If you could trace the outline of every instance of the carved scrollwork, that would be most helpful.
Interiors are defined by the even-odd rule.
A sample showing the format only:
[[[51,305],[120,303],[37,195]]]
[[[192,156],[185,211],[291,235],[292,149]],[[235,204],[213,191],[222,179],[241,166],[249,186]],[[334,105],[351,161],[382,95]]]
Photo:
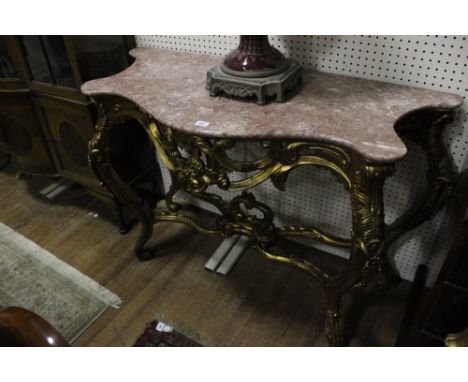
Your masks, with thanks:
[[[397,126],[397,132],[403,137],[407,137],[424,149],[428,163],[426,192],[421,199],[416,201],[413,207],[407,211],[388,227],[386,244],[389,245],[403,234],[413,229],[439,211],[447,199],[452,193],[458,175],[452,160],[447,151],[442,135],[444,128],[453,121],[453,114],[452,110],[436,109],[415,112],[403,119]]]
[[[327,331],[331,344],[340,345],[339,306],[341,296],[346,290],[367,285],[376,273],[382,272],[387,265],[386,251],[390,243],[403,233],[419,224],[440,207],[451,190],[456,174],[441,138],[441,132],[451,118],[447,110],[432,110],[409,116],[395,127],[399,134],[408,136],[422,146],[427,154],[429,165],[428,192],[422,202],[390,226],[384,227],[383,186],[385,179],[393,173],[393,165],[369,163],[357,154],[337,145],[317,142],[267,140],[260,143],[262,153],[255,160],[239,160],[231,158],[228,153],[238,143],[230,139],[191,136],[158,123],[153,118],[130,102],[118,97],[102,97],[106,101],[98,104],[99,116],[95,134],[89,145],[89,160],[102,183],[109,188],[117,199],[134,210],[142,223],[142,230],[136,245],[136,253],[143,259],[142,247],[152,234],[153,223],[157,221],[173,221],[187,224],[205,234],[227,236],[235,233],[248,235],[253,246],[268,259],[292,265],[309,273],[320,285],[325,294],[328,306]],[[287,177],[294,169],[303,166],[313,166],[328,169],[342,182],[350,194],[353,215],[351,241],[336,237],[313,227],[291,226],[275,227],[272,210],[256,199],[253,193],[247,190],[269,179],[279,190],[284,190]],[[113,169],[109,156],[109,135],[112,125],[126,118],[137,119],[146,130],[162,161],[171,174],[171,185],[166,197],[165,207],[153,211],[128,187],[123,183]],[[333,277],[306,259],[290,254],[278,254],[272,248],[279,237],[300,236],[337,246],[351,248],[351,254],[346,271]],[[196,216],[184,215],[174,198],[179,191],[183,191],[213,205],[221,212],[214,224],[206,225]],[[210,191],[210,187],[231,191],[243,191],[229,201]],[[234,172],[244,172],[247,178],[235,181],[229,177]],[[243,89],[233,89],[241,94]]]
[[[276,238],[276,229],[273,224],[273,214],[270,208],[266,205],[256,200],[255,196],[251,193],[244,191],[241,195],[234,197],[228,204],[225,213],[229,220],[236,224],[240,224],[250,231],[255,243],[264,244],[270,244],[274,242]],[[260,216],[254,213],[254,211],[260,212]]]
[[[351,193],[351,199],[353,215],[353,233],[352,260],[360,265],[360,274],[353,287],[361,287],[367,285],[368,281],[377,273],[381,272],[384,265],[388,260],[384,251],[385,231],[383,200],[383,187],[385,179],[393,173],[394,169],[394,165],[374,165],[366,164],[356,169],[353,178]]]
[[[349,248],[351,245],[350,239],[345,239],[332,235],[326,233],[316,228],[312,227],[298,226],[288,225],[280,227],[278,231],[278,235],[288,237],[294,236],[305,237],[313,239],[333,246]]]
[[[261,159],[246,161],[235,160],[229,157],[226,151],[235,147],[236,143],[235,141],[226,139],[216,139],[214,142],[213,158],[229,171],[246,172],[258,171],[274,166],[275,163],[279,161],[282,144],[278,142],[264,141],[260,142],[260,147],[266,152]]]
[[[315,166],[325,168],[329,170],[335,175],[337,175],[339,181],[343,183],[348,190],[351,186],[351,182],[348,175],[348,171],[351,161],[349,154],[343,149],[336,146],[325,144],[320,144],[308,142],[292,142],[284,145],[280,154],[280,160],[281,166],[275,169],[271,177],[273,183],[279,190],[284,190],[288,174],[294,169],[301,166]]]
[[[351,200],[353,208],[353,233],[361,239],[367,248],[371,247],[378,243],[384,232],[383,213],[383,187],[384,181],[388,176],[392,174],[394,169],[393,165],[381,166],[365,165],[355,171],[353,181],[351,192]]]
[[[344,149],[332,145],[306,142],[279,142],[265,141],[261,142],[261,147],[265,153],[261,158],[249,161],[243,161],[230,158],[227,152],[235,146],[236,142],[228,139],[213,139],[195,136],[189,136],[181,132],[173,132],[165,127],[154,126],[150,131],[163,161],[171,172],[176,172],[177,185],[173,187],[170,192],[171,197],[180,189],[199,195],[205,191],[210,186],[215,185],[223,190],[240,191],[251,188],[269,179],[279,190],[284,190],[287,177],[290,172],[299,166],[318,166],[331,170],[344,184],[349,189],[351,185],[348,172],[351,161],[350,156]],[[240,180],[231,180],[228,175],[233,172],[243,172],[251,174],[247,178]]]
[[[243,85],[233,84],[218,83],[213,87],[212,92],[215,94],[222,92],[231,96],[244,98],[249,97],[256,95],[256,93],[251,87],[241,86]]]
[[[173,197],[178,191],[183,190],[200,199],[212,204],[220,211],[224,218],[215,231],[224,236],[228,236],[237,233],[249,235],[253,245],[266,256],[272,259],[290,263],[310,273],[323,283],[328,277],[323,271],[303,259],[289,258],[273,254],[267,250],[280,236],[298,236],[307,237],[333,245],[349,247],[351,241],[329,235],[315,228],[290,226],[277,228],[273,223],[273,215],[270,208],[256,200],[253,194],[244,191],[270,178],[277,187],[283,188],[288,174],[297,167],[307,165],[328,168],[342,180],[347,188],[351,187],[350,171],[351,157],[344,149],[332,145],[306,142],[277,142],[267,141],[261,142],[261,147],[264,152],[259,159],[243,161],[230,158],[227,151],[235,147],[236,142],[228,139],[212,139],[187,135],[180,132],[173,132],[166,127],[153,125],[151,130],[161,158],[171,172],[172,184],[166,198],[166,204],[169,212],[164,217],[159,215],[158,219],[176,219],[177,204],[173,202]],[[243,190],[242,194],[233,198],[230,202],[226,202],[218,195],[206,191],[211,185],[232,191]],[[228,174],[238,171],[255,173],[246,179],[238,181],[231,181]],[[206,233],[207,229],[189,218],[192,226]]]

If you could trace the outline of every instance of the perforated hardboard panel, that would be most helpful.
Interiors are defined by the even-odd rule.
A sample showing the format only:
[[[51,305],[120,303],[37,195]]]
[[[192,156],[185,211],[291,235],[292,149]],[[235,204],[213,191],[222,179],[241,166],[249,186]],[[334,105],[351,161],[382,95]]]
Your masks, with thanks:
[[[468,94],[468,43],[467,36],[270,36],[270,42],[288,56],[298,61],[304,68],[382,81],[456,93],[466,98]],[[324,170],[309,168],[300,168],[289,176],[286,192],[278,192],[269,181],[262,184],[254,190],[256,197],[271,206],[277,215],[277,221],[283,224],[302,223],[314,225],[344,236],[349,236],[351,220],[349,196],[333,176]],[[450,214],[443,210],[415,230],[406,234],[392,246],[391,253],[401,277],[408,280],[413,280],[416,268],[421,263],[427,264],[430,270],[428,285],[432,284],[445,258],[451,238]],[[395,175],[386,182],[384,191],[386,222],[390,223],[410,206],[423,191],[426,183],[425,174],[427,164],[421,149],[409,143],[409,156],[397,163]],[[223,56],[238,45],[238,36],[137,36],[137,46],[171,49],[200,54]],[[468,126],[467,120],[468,110],[466,103],[457,113],[456,120],[446,131],[446,143],[459,170],[467,168]],[[248,158],[258,152],[258,148],[242,144],[231,154],[243,158]],[[346,257],[347,252],[327,247],[327,251]],[[166,190],[170,181],[167,171],[163,169]],[[315,247],[323,247],[314,243]]]

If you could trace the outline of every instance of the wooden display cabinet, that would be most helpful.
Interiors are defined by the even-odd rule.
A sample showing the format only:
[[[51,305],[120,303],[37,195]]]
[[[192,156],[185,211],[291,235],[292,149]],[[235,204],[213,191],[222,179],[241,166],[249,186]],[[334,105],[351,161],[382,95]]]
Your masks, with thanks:
[[[20,57],[20,51],[15,43],[14,37],[4,36],[0,38],[0,152],[10,155],[15,166],[23,172],[44,175],[58,175],[58,171],[53,161],[41,127],[34,110],[33,92],[29,89],[27,74]]]
[[[112,207],[118,219],[121,231],[126,231],[126,212],[106,189],[102,188],[87,161],[88,143],[93,135],[97,116],[95,105],[80,90],[81,83],[114,74],[127,68],[132,60],[127,52],[135,46],[134,38],[126,36],[2,36],[0,42],[0,150],[11,155],[14,164],[21,171],[39,175],[60,175],[82,185]],[[149,197],[154,197],[158,170],[157,163],[145,136],[141,135],[136,127],[128,127],[120,130],[126,133],[118,138],[128,142],[134,142],[135,149],[131,152],[115,143],[112,154],[116,162],[135,163],[127,177],[129,183]]]
[[[9,94],[0,94],[0,101],[0,140],[4,144],[0,149],[11,156],[14,166],[24,172],[37,175],[48,175],[53,176],[58,174],[57,168],[54,163],[39,122],[36,115],[35,110],[34,101],[29,93],[13,93]]]
[[[50,146],[54,148],[53,153],[57,167],[61,175],[87,187],[95,188],[99,188],[99,183],[88,163],[87,155],[88,147],[88,143],[92,136],[94,131],[94,123],[92,115],[89,109],[93,106],[85,104],[72,102],[45,96],[35,98],[36,112],[42,125],[45,127],[46,138]]]

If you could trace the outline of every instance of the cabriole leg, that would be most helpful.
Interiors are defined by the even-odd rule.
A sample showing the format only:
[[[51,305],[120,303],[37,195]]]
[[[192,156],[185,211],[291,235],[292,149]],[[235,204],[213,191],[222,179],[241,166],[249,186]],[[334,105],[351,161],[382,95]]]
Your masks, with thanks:
[[[115,121],[126,117],[125,112],[121,112],[119,104],[108,103],[113,107],[106,107],[102,103],[98,105],[99,114],[95,134],[89,144],[89,161],[96,174],[101,181],[101,185],[106,186],[114,196],[117,203],[124,205],[134,212],[140,221],[142,225],[139,237],[135,245],[136,256],[141,260],[148,260],[154,257],[154,253],[150,250],[143,247],[151,237],[153,233],[153,213],[149,205],[136,194],[119,176],[113,167],[110,156],[110,132]],[[141,116],[135,112],[136,115],[129,115],[128,117],[138,118]]]
[[[383,187],[385,179],[393,173],[393,165],[372,165],[362,162],[352,175],[351,180],[352,232],[352,239],[351,254],[346,271],[340,275],[330,278],[326,288],[327,292],[328,311],[327,320],[327,338],[331,346],[339,346],[343,345],[342,331],[340,325],[340,301],[343,294],[355,288],[366,286],[371,279],[378,273],[384,272],[388,273],[389,269],[384,249],[385,231],[383,197]]]

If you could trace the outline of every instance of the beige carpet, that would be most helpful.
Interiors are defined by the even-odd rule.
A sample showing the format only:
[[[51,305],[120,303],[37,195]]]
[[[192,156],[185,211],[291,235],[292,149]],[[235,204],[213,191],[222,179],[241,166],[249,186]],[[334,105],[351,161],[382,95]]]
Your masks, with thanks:
[[[12,306],[18,306],[31,310],[51,323],[71,342],[75,339],[109,307],[118,308],[121,302],[118,297],[94,281],[60,260],[47,251],[0,222],[0,309]]]

